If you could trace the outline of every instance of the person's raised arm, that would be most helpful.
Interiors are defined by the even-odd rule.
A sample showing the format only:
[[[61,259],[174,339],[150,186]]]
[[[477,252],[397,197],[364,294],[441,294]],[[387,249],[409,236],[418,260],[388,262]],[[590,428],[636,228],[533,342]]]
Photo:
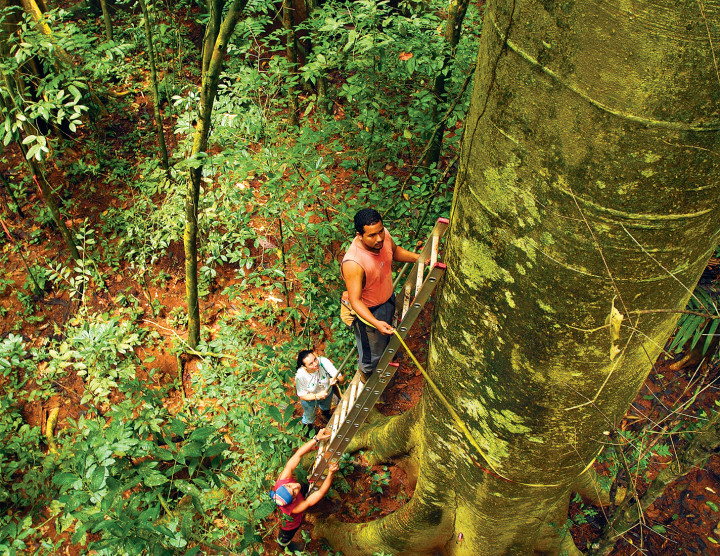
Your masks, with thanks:
[[[303,456],[304,456],[317,446],[321,441],[328,438],[332,435],[328,429],[324,428],[319,431],[314,438],[310,440],[300,447],[287,462],[279,478],[280,480],[287,479],[292,477],[296,468],[300,463]]]
[[[330,384],[331,386],[341,382],[341,385],[344,381],[344,376],[338,370],[332,362],[328,358],[324,357],[319,357],[318,359],[320,367],[331,377]]]
[[[361,298],[362,292],[362,284],[364,272],[361,266],[354,261],[345,261],[342,266],[343,275],[348,293],[348,297],[351,307],[357,314],[361,318],[377,328],[382,333],[388,335],[392,334],[394,329],[387,323],[376,319]]]
[[[295,514],[303,512],[320,501],[328,491],[331,485],[334,475],[338,471],[339,467],[338,464],[333,462],[329,467],[327,476],[318,490],[309,495],[306,499],[294,508],[291,513]]]
[[[393,256],[393,260],[399,262],[405,262],[412,263],[416,262],[419,257],[419,254],[407,250],[397,245],[392,241]]]

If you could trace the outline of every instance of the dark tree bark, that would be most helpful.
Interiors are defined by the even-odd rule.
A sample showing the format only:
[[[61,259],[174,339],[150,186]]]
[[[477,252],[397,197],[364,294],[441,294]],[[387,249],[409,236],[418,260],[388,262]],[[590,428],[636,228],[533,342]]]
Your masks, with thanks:
[[[452,69],[456,51],[461,35],[463,21],[469,4],[469,0],[453,0],[449,3],[447,20],[445,24],[444,37],[446,51],[444,55],[442,67],[435,77],[433,91],[437,101],[433,107],[432,121],[437,122],[443,107],[447,101],[446,81]],[[423,165],[428,166],[439,163],[445,129],[446,129],[444,120],[439,123],[439,128],[434,131],[430,139],[431,145]]]

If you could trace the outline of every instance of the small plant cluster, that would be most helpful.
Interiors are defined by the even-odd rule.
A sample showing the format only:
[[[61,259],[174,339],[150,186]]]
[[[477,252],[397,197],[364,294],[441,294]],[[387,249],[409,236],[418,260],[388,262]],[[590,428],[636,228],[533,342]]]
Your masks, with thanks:
[[[83,418],[71,424],[69,434],[73,436],[72,450],[76,455],[63,458],[52,481],[59,489],[58,501],[66,523],[73,533],[71,542],[86,545],[88,533],[101,533],[101,540],[92,542],[91,547],[101,553],[123,550],[136,555],[144,551],[157,555],[170,548],[184,549],[207,520],[205,512],[213,506],[213,493],[222,487],[224,474],[228,472],[227,463],[221,454],[228,448],[214,427],[190,425],[188,416],[169,416],[150,394],[139,407],[131,400],[118,404],[102,418]],[[136,381],[133,386],[140,392],[142,385]]]
[[[715,353],[710,353],[709,356],[716,356],[718,343],[716,338],[720,324],[720,313],[718,309],[718,298],[717,293],[714,289],[709,291],[701,286],[694,290],[686,308],[687,312],[680,315],[677,325],[677,330],[672,341],[668,347],[668,351],[678,353],[688,348],[692,350],[698,347],[702,355],[707,354],[711,346],[715,345]],[[714,299],[711,292],[715,293]]]
[[[198,382],[206,387],[197,394],[218,400],[218,407],[199,410],[191,402],[184,413],[170,414],[165,405],[168,389],[150,386],[132,371],[142,364],[134,352],[158,339],[131,322],[96,315],[70,322],[63,340],[40,352],[30,352],[21,337],[11,335],[1,343],[0,386],[6,394],[0,402],[0,466],[0,507],[4,510],[0,524],[0,551],[18,554],[39,543],[47,553],[57,549],[63,541],[44,538],[42,514],[50,509],[57,535],[65,532],[73,543],[101,554],[164,554],[174,550],[193,555],[232,538],[234,548],[251,552],[262,539],[261,524],[276,508],[265,495],[271,477],[293,451],[303,429],[284,391],[285,365],[278,362],[266,346],[255,346],[239,340],[231,329],[200,349],[211,355],[201,367]],[[67,418],[65,426],[55,434],[56,453],[45,452],[45,439],[40,430],[25,423],[14,394],[30,378],[38,383],[37,396],[49,396],[70,369],[88,381],[78,418]],[[268,399],[286,400],[283,412]],[[242,356],[227,359],[220,356],[230,350]],[[258,375],[252,361],[262,361]],[[218,529],[216,520],[225,520],[226,526]]]
[[[55,348],[51,348],[48,353],[50,358],[47,369],[47,378],[51,380],[72,368],[85,380],[85,391],[80,401],[84,404],[91,402],[95,405],[108,402],[111,392],[122,384],[135,378],[135,369],[139,361],[134,351],[140,344],[140,334],[134,328],[130,321],[98,316],[78,322],[77,326],[70,327],[68,337]]]

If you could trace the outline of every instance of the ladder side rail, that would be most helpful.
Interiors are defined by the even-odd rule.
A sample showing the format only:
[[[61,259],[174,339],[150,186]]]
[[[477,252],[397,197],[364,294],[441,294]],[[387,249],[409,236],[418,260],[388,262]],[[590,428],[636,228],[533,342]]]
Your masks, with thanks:
[[[331,438],[323,442],[320,446],[320,453],[317,458],[308,478],[314,477],[316,480],[325,468],[327,463],[321,456],[329,451],[334,452],[341,443],[343,438],[347,434],[343,427],[346,427],[347,416],[358,402],[361,395],[365,388],[359,381],[352,381],[341,400],[337,405],[330,421],[331,431]]]
[[[310,492],[314,491],[315,485],[322,476],[330,460],[339,458],[344,452],[355,433],[364,422],[369,414],[370,408],[374,406],[388,380],[396,371],[398,365],[394,365],[392,370],[387,369],[382,373],[383,379],[381,385],[377,384],[381,373],[377,373],[367,382],[355,404],[345,416],[345,420],[341,424],[334,438],[326,445],[322,447],[313,469],[308,477],[311,487]]]
[[[437,256],[439,248],[439,242],[446,230],[448,225],[447,219],[439,218],[419,254],[418,260],[414,263],[412,268],[406,279],[406,283],[421,283],[417,277],[419,266],[421,275],[425,266],[425,261],[432,261],[428,266],[430,269],[437,261]]]
[[[427,268],[432,269],[437,262],[439,255],[439,243],[447,228],[448,224],[447,219],[439,218],[420,252],[418,259],[413,265],[401,290],[396,304],[401,310],[398,322],[403,319],[409,307],[410,300],[413,296],[413,287],[416,296],[420,290],[426,278],[424,275]],[[429,260],[429,265],[424,264]]]
[[[438,263],[431,271],[427,278],[424,286],[416,296],[402,321],[399,324],[397,328],[399,335],[404,339],[420,312],[445,270],[445,265]],[[398,338],[393,335],[378,363],[377,367],[381,369],[385,367],[394,357],[400,345]]]
[[[418,260],[424,262],[431,259],[432,264],[429,266],[434,266],[434,261],[432,261],[432,254],[435,246],[435,251],[437,252],[439,248],[439,241],[444,235],[447,229],[448,225],[447,219],[439,218],[430,234],[421,251]],[[411,272],[408,278],[409,279],[412,274]],[[414,264],[417,265],[418,261]]]

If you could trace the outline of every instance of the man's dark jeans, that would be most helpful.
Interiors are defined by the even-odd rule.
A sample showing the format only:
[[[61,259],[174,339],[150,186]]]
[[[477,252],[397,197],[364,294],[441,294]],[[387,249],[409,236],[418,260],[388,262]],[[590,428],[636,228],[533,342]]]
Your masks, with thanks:
[[[353,325],[358,352],[358,364],[360,369],[364,374],[369,375],[376,369],[378,362],[392,336],[383,334],[375,328],[367,325],[356,318]],[[395,311],[395,295],[393,294],[389,300],[378,306],[369,308],[374,317],[391,325]]]

